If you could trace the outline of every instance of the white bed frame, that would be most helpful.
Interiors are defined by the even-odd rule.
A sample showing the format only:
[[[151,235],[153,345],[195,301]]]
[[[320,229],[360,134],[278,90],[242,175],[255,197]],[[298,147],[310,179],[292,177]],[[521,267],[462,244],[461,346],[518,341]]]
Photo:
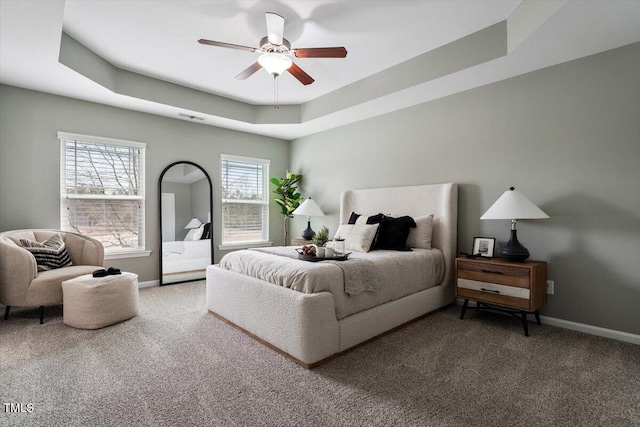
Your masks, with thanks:
[[[453,302],[455,298],[454,283],[454,267],[457,233],[457,185],[453,183],[347,191],[342,193],[340,215],[341,223],[346,223],[351,212],[369,215],[381,213],[393,216],[408,215],[415,217],[434,214],[432,246],[443,251],[446,266],[443,280],[439,285],[337,320],[333,296],[328,292],[306,294],[214,266],[207,267],[207,284],[206,299],[208,310],[217,317],[238,328],[257,340],[309,369],[347,350],[386,332],[404,325]]]

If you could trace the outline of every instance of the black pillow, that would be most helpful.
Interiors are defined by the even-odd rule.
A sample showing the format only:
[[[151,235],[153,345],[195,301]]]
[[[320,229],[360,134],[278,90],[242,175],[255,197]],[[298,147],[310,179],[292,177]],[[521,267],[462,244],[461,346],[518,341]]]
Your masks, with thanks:
[[[211,239],[211,223],[207,223],[202,226],[204,227],[202,235],[200,239],[200,240]]]
[[[348,221],[347,224],[355,224],[357,220],[361,215],[354,212],[352,212]]]
[[[380,224],[383,220],[385,217],[385,215],[381,213],[379,213],[379,214],[371,216],[368,217],[366,223],[367,224]]]
[[[385,249],[403,251],[412,251],[406,244],[407,239],[411,228],[416,228],[416,222],[409,216],[404,216],[397,218],[385,216],[380,224],[376,244],[378,249]]]

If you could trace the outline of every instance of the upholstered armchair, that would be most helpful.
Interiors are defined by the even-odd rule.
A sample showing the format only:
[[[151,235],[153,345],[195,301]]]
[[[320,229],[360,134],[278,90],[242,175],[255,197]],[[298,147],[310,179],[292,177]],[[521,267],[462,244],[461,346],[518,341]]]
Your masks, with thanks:
[[[8,318],[10,307],[40,307],[40,323],[43,324],[44,306],[63,304],[62,282],[103,268],[104,258],[104,248],[100,242],[92,238],[75,233],[55,230],[17,230],[0,233],[0,303],[6,306],[4,320]],[[38,271],[36,260],[33,254],[20,245],[21,238],[39,242],[46,241],[57,233],[61,235],[73,265],[46,271]]]

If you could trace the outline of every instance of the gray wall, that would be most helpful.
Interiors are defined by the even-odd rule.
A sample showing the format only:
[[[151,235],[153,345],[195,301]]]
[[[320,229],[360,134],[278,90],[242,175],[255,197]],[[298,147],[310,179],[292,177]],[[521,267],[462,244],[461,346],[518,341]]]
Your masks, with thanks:
[[[494,236],[500,246],[509,238],[509,221],[479,221],[480,217],[508,187],[515,186],[552,217],[547,220],[519,222],[519,238],[532,254],[531,258],[548,261],[548,277],[555,281],[555,295],[549,297],[542,314],[640,335],[640,45],[636,44],[552,67],[420,105],[293,141],[291,148],[291,171],[305,175],[303,194],[315,198],[328,217],[311,219],[316,231],[324,222],[333,232],[337,229],[340,192],[346,189],[383,187],[454,181],[459,184],[458,251],[471,251],[473,236]],[[304,227],[304,221],[295,218],[291,235],[297,235]]]
[[[107,260],[107,265],[138,273],[140,282],[158,279],[158,178],[163,169],[173,161],[188,160],[203,166],[213,180],[214,208],[212,215],[215,245],[219,245],[221,232],[220,169],[220,153],[269,159],[271,176],[282,176],[289,165],[288,143],[282,140],[239,132],[61,97],[4,85],[0,85],[0,231],[27,228],[59,228],[60,160],[58,131],[137,141],[147,143],[146,162],[146,247],[154,251],[150,257],[129,259]],[[271,203],[271,212],[270,237],[281,245],[283,232],[277,205]],[[216,247],[216,262],[222,254]]]
[[[190,184],[163,182],[162,185],[162,193],[174,193],[175,211],[175,241],[184,240],[189,230],[184,228],[193,217],[192,209],[191,186]]]

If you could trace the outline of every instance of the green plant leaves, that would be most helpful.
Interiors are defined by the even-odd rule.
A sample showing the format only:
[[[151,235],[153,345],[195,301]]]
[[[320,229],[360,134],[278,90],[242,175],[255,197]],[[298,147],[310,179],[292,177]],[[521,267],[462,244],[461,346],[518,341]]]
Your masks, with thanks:
[[[318,246],[323,246],[328,242],[329,238],[329,229],[325,226],[323,226],[321,230],[317,232],[313,238],[312,239],[313,243]]]
[[[302,175],[286,171],[285,178],[279,179],[274,177],[269,180],[276,187],[273,192],[280,197],[275,199],[275,201],[281,208],[281,213],[286,217],[292,217],[292,212],[298,207],[302,200],[301,194],[297,192],[297,184],[302,180]]]

